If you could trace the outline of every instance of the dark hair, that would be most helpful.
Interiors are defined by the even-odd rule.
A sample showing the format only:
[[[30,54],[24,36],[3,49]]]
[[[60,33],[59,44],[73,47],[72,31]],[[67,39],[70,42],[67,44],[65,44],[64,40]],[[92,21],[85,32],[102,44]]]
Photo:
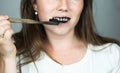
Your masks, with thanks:
[[[31,25],[23,24],[22,30],[21,31],[17,33],[13,36],[16,42],[15,43],[16,47],[18,52],[17,53],[18,56],[22,55],[23,56],[22,60],[27,60],[23,63],[25,64],[33,61],[38,59],[42,50],[43,51],[45,50],[44,43],[48,41],[44,28],[42,25]],[[94,24],[92,8],[92,2],[94,1],[90,0],[84,0],[84,7],[80,18],[78,23],[75,28],[75,34],[77,37],[79,39],[85,42],[90,43],[96,45],[101,45],[107,43],[118,43],[116,44],[120,45],[120,42],[119,41],[104,37],[101,36],[96,33],[94,28],[95,28]],[[30,0],[21,0],[21,17],[23,18],[27,18],[37,20],[39,20],[34,13],[35,11],[32,5],[34,5],[31,3],[35,3],[36,0],[33,1],[35,2],[31,2]]]

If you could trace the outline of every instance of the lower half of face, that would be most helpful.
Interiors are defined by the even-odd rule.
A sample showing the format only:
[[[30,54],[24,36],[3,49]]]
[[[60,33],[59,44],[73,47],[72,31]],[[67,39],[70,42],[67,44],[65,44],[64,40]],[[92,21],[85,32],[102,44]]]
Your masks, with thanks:
[[[80,18],[81,13],[83,9],[83,0],[40,0],[36,1],[38,2],[36,6],[37,6],[38,12],[39,17],[40,21],[49,21],[49,19],[56,19],[62,21],[67,20],[67,22],[63,23],[59,23],[59,25],[45,25],[44,23],[44,25],[46,32],[46,33],[50,34],[51,32],[51,34],[62,35],[73,32],[75,27],[77,24]]]

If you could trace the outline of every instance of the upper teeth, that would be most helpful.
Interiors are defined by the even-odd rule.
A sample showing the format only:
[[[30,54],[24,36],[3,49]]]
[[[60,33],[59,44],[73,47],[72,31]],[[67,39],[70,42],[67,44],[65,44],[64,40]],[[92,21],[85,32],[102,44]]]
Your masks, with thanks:
[[[56,19],[61,22],[66,22],[71,18],[65,17],[55,17],[52,19]]]

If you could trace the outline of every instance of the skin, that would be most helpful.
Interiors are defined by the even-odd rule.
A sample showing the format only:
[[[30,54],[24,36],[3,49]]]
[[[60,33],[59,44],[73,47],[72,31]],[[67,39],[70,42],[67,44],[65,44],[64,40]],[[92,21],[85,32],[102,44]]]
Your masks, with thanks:
[[[10,23],[8,20],[9,17],[7,16],[0,16],[0,35],[3,35],[3,38],[0,39],[0,50],[3,50],[1,51],[0,52],[0,56],[5,58],[16,55],[16,49],[13,43],[13,41],[11,37],[13,33],[14,33]],[[11,48],[12,48],[12,49],[11,50]],[[14,53],[13,54],[13,52],[14,52]]]
[[[57,26],[48,25],[44,25],[45,29],[46,32],[50,43],[48,45],[46,42],[47,53],[49,56],[57,62],[61,64],[71,64],[76,62],[82,59],[84,56],[86,52],[86,48],[87,48],[86,44],[76,38],[74,34],[74,28],[76,25],[79,19],[84,5],[83,0],[37,0],[36,4],[33,5],[35,10],[38,12],[39,18],[41,21],[45,21],[50,19],[51,18],[55,16],[60,16],[58,17],[65,16],[69,17],[72,19],[68,22],[63,24],[61,24]],[[0,26],[1,32],[0,30],[0,35],[2,35],[4,34],[3,38],[0,39],[0,50],[3,50],[1,51],[0,52],[0,73],[16,73],[16,48],[12,41],[12,39],[11,37],[13,33],[13,28],[12,30],[11,24],[8,20],[9,17],[7,16],[0,15]]]
[[[13,41],[11,37],[13,33],[13,30],[9,21],[8,20],[9,17],[5,15],[0,15],[0,35],[4,35],[3,36],[0,40],[0,73],[16,73],[16,48],[14,44],[13,45]]]
[[[41,21],[48,21],[53,17],[64,17],[62,16],[70,17],[71,19],[70,21],[66,23],[62,23],[57,26],[45,25],[44,24],[45,30],[49,39],[49,42],[51,43],[46,44],[47,48],[47,50],[46,50],[49,56],[56,61],[61,64],[71,64],[76,62],[82,59],[84,56],[86,52],[86,46],[87,48],[86,44],[79,40],[78,40],[74,34],[74,29],[77,24],[77,23],[80,18],[81,13],[83,9],[84,4],[83,1],[84,0],[37,0],[37,1],[33,6],[35,10],[36,11],[38,12],[38,16]],[[66,58],[63,57],[66,56]]]
[[[37,0],[37,3],[35,4],[34,5],[35,10],[38,12],[39,18],[41,21],[49,21],[50,18],[54,17],[58,16],[56,17],[61,17],[66,16],[71,18],[70,22],[69,22],[65,24],[61,24],[58,26],[56,26],[44,25],[47,33],[48,35],[49,33],[53,35],[59,35],[57,36],[62,35],[64,35],[71,32],[72,31],[73,33],[74,29],[74,28],[78,21],[80,17],[81,11],[82,13],[83,5],[83,0]]]
[[[56,38],[63,39],[63,37],[70,36],[68,37],[72,36],[72,38],[76,36],[74,36],[74,28],[78,21],[80,17],[80,15],[82,11],[83,5],[83,1],[81,0],[55,0],[57,1],[51,0],[37,0],[37,3],[33,5],[36,11],[38,11],[39,17],[39,18],[41,21],[48,20],[53,17],[56,16],[67,16],[71,18],[72,19],[68,22],[70,23],[61,24],[58,26],[44,25],[48,36],[51,40],[51,37],[53,40],[54,36],[56,40]],[[0,18],[0,30],[1,28],[0,34],[4,34],[4,36],[1,40],[0,38],[0,45],[1,45],[0,47],[7,48],[14,48],[11,50],[7,49],[2,49],[4,50],[6,50],[2,52],[0,52],[0,54],[1,54],[6,57],[10,55],[15,55],[16,53],[15,47],[13,43],[12,44],[12,39],[11,37],[13,33],[13,29],[11,28],[11,24],[8,20],[9,17],[4,15],[1,15]],[[9,53],[12,51],[14,51],[14,53],[13,54]],[[7,53],[8,51],[10,52],[8,53]],[[75,39],[77,38],[73,38]],[[0,50],[2,50],[1,48]],[[7,52],[6,51],[7,50]]]

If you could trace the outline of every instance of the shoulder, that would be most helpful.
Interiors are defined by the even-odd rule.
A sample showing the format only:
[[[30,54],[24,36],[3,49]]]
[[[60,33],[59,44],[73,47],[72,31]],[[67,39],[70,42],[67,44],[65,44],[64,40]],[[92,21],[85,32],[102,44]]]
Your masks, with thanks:
[[[98,45],[94,45],[90,44],[90,49],[95,52],[107,52],[111,54],[120,54],[120,46],[114,43],[106,43],[108,44]]]
[[[99,45],[95,46],[97,45],[91,45],[91,48],[89,49],[91,49],[93,54],[94,54],[95,57],[100,57],[97,59],[105,59],[102,61],[106,61],[106,59],[108,63],[109,61],[109,65],[110,63],[112,67],[114,67],[118,65],[119,64],[120,66],[120,46],[114,43],[106,43],[108,44],[101,45],[97,46]]]
[[[113,65],[113,67],[117,67],[115,66],[120,65],[120,46],[117,45],[117,44],[113,44],[109,47],[108,52],[109,50],[109,57],[111,61],[111,62]]]
[[[38,73],[39,70],[39,73],[41,73],[41,67],[40,66],[42,66],[41,64],[43,64],[44,63],[45,53],[44,52],[41,52],[40,57],[38,58],[39,59],[33,62],[30,62],[31,63],[25,64],[25,65],[21,66],[21,73]],[[21,64],[23,62],[24,63],[24,61],[21,61]],[[19,59],[17,58],[17,59]],[[47,65],[47,64],[46,64]],[[40,65],[40,66],[39,66]]]
[[[120,46],[114,43],[106,43],[108,44],[100,45],[94,45],[90,44],[90,50],[95,53],[105,53],[109,55],[119,57],[120,55]]]

